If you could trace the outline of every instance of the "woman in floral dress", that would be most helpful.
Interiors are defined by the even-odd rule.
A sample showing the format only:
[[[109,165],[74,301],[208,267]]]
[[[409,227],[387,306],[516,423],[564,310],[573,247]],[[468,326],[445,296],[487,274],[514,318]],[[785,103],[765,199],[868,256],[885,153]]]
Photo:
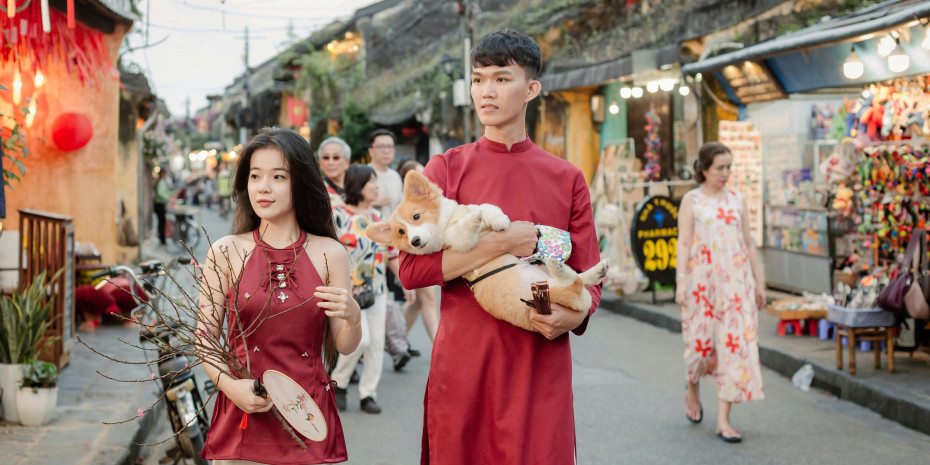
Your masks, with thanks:
[[[701,377],[711,378],[717,386],[718,407],[717,434],[723,441],[733,443],[742,441],[740,433],[730,425],[729,412],[733,403],[763,399],[763,392],[758,347],[758,311],[765,303],[764,281],[750,233],[747,205],[740,194],[726,188],[733,157],[728,147],[720,142],[710,142],[701,147],[695,166],[696,179],[702,186],[687,193],[682,200],[679,215],[679,233],[677,247],[678,267],[676,300],[682,307],[682,332],[686,348],[684,354],[687,383],[685,402],[687,418],[694,423],[699,423],[704,416],[698,393],[698,382]]]

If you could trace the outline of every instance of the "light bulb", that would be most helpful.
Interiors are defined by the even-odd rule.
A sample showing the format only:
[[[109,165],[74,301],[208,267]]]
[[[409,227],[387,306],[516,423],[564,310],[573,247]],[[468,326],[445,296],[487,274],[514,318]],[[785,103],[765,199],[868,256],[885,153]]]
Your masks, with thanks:
[[[609,107],[609,111],[612,115],[616,115],[619,111],[619,107],[616,101],[613,101]]]
[[[656,81],[650,81],[649,83],[648,81],[646,88],[648,92],[653,93],[657,92],[659,88],[659,83]]]
[[[849,56],[844,63],[843,68],[844,76],[849,79],[859,79],[864,73],[864,65],[855,52],[853,47]]]
[[[631,91],[631,94],[633,98],[637,98],[637,99],[643,96],[643,91],[642,87],[633,87]]]
[[[888,57],[888,64],[889,68],[892,72],[899,73],[906,71],[909,67],[910,62],[909,57],[907,54],[900,50],[898,50],[893,54]]]
[[[20,73],[17,68],[14,72],[14,79],[12,84],[13,90],[13,103],[19,105],[22,95],[22,82]]]
[[[878,54],[882,57],[886,57],[890,55],[892,51],[896,48],[896,40],[889,35],[885,35],[880,39],[878,44],[877,49]]]
[[[663,79],[658,81],[659,86],[662,91],[669,92],[673,90],[677,82],[675,79]]]
[[[44,76],[40,70],[36,70],[35,81],[35,88],[37,89],[43,85],[44,83]]]
[[[632,95],[632,89],[628,87],[624,87],[620,89],[619,95],[624,99],[629,99]]]
[[[683,85],[679,87],[679,92],[681,96],[685,96],[689,95],[690,91],[689,87],[684,85]]]

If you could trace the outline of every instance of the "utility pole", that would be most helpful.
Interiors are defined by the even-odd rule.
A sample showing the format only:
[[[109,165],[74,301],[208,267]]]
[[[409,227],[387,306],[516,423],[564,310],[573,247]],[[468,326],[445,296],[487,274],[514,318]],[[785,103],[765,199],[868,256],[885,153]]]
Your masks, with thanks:
[[[190,111],[190,107],[191,101],[188,95],[185,100],[186,108],[186,117],[185,121],[186,133],[186,153],[188,154],[192,151],[191,142],[192,124],[191,120]]]
[[[478,31],[477,19],[480,9],[480,4],[478,0],[467,0],[470,6],[468,15],[469,45],[466,51],[466,61],[468,68],[465,78],[467,83],[470,83],[471,76],[471,69],[470,54],[472,46],[471,44],[476,40],[475,37]],[[478,140],[481,136],[481,125],[476,113],[471,113],[472,117],[472,127],[473,133],[472,140]],[[469,109],[474,108],[474,104],[469,104]],[[469,96],[470,98],[470,85],[467,87]],[[469,102],[472,102],[469,97]]]
[[[472,0],[459,0],[459,11],[462,18],[463,52],[463,71],[465,84],[466,102],[463,108],[463,143],[466,144],[472,142],[471,118],[472,120],[472,100],[470,96],[470,83],[471,67],[470,60],[471,42],[472,38],[469,17]]]
[[[245,74],[243,86],[244,96],[243,109],[247,110],[249,106],[250,98],[249,82],[250,78],[249,53],[249,31],[247,26],[245,27],[244,42],[244,53],[243,57],[245,68]],[[243,145],[247,144],[248,140],[248,128],[241,126],[239,128],[239,143]]]

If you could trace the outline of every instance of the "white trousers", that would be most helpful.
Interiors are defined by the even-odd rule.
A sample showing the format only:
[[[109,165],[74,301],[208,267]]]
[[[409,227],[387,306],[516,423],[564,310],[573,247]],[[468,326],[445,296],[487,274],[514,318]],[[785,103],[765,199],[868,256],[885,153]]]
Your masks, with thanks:
[[[344,389],[348,386],[350,377],[363,353],[365,358],[359,384],[359,399],[371,397],[376,399],[376,391],[383,369],[383,360],[385,341],[385,330],[387,293],[383,293],[376,296],[374,305],[362,311],[361,329],[362,331],[360,343],[355,351],[348,355],[339,354],[337,362],[331,376],[340,388]]]

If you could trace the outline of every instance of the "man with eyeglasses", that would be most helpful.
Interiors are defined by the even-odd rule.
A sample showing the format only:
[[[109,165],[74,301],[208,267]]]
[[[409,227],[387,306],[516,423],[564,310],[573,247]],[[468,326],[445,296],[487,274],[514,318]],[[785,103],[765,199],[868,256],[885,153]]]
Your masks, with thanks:
[[[344,181],[345,173],[350,164],[351,150],[350,146],[342,139],[338,137],[329,137],[322,142],[317,151],[321,169],[323,173],[325,182],[332,206],[344,205]]]
[[[389,219],[397,205],[402,201],[404,196],[402,180],[398,172],[388,166],[394,161],[396,137],[393,132],[387,129],[377,129],[371,133],[368,140],[370,160],[369,166],[375,170],[379,189],[379,197],[371,206],[379,208],[382,218]],[[389,289],[394,296],[394,300],[389,299],[388,306],[386,329],[386,350],[392,357],[395,371],[401,371],[412,355],[410,351],[406,336],[406,323],[400,310],[400,304],[408,300],[412,303],[415,298],[415,293],[403,289],[397,280],[395,270],[389,269],[387,273],[387,284]]]

